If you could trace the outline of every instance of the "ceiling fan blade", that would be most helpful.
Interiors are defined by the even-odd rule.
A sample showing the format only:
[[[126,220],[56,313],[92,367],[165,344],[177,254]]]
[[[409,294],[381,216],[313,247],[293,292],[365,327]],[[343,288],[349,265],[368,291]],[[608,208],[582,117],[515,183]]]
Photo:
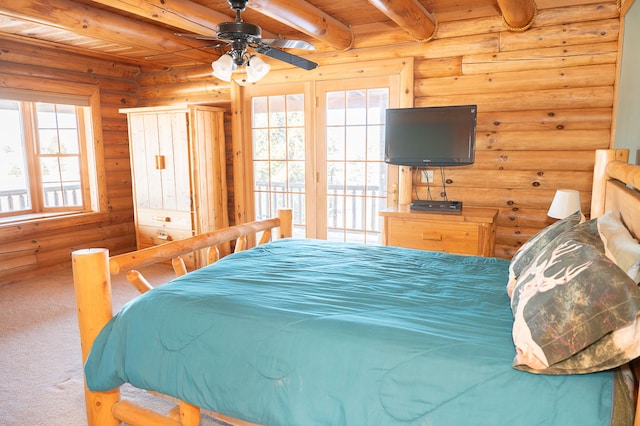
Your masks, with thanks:
[[[228,41],[220,39],[216,37],[212,36],[205,36],[196,34],[186,33],[175,33],[175,35],[182,37],[189,38],[198,39],[196,40],[213,41],[219,41],[217,42],[228,44]]]
[[[289,48],[311,50],[315,50],[315,46],[305,41],[301,40],[279,39],[261,39],[261,42],[271,47],[280,48]]]
[[[307,59],[264,45],[260,45],[256,50],[257,52],[278,60],[282,61],[301,68],[307,70],[312,70],[317,68],[318,64]]]

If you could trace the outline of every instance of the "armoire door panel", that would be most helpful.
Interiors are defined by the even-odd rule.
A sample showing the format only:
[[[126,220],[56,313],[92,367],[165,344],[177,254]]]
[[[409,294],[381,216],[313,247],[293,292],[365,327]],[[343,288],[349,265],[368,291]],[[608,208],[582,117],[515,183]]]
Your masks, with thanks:
[[[204,106],[188,106],[184,107],[157,107],[122,109],[128,115],[137,241],[139,248],[178,239],[228,226],[224,121],[224,109]],[[207,258],[201,253],[194,253],[192,257],[198,266],[203,266]]]

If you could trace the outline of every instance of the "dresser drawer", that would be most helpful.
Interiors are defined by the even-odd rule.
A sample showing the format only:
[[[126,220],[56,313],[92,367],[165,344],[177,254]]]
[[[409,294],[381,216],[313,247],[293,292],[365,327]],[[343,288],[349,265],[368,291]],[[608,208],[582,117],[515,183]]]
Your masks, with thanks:
[[[138,209],[136,218],[139,226],[144,226],[168,228],[176,230],[191,231],[193,227],[192,223],[191,212],[166,210],[142,209]]]
[[[456,222],[458,223],[414,220],[399,218],[389,218],[387,226],[388,237],[387,244],[389,245],[424,250],[439,251],[452,253],[476,255],[481,253],[481,242],[483,234],[482,226],[476,223]]]
[[[383,218],[382,244],[424,250],[446,252],[465,255],[494,256],[495,248],[496,222],[498,211],[494,209],[479,207],[465,206],[459,214],[436,213],[411,210],[409,205],[401,205],[391,208],[382,210],[380,214]]]
[[[160,244],[171,241],[179,240],[193,236],[193,232],[190,230],[185,231],[185,230],[161,227],[139,226],[137,230],[138,245],[151,246]]]

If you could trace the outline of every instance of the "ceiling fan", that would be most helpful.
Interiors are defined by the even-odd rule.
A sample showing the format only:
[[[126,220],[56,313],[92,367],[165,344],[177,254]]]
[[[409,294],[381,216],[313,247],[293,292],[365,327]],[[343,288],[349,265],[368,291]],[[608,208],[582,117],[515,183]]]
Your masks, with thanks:
[[[303,40],[273,39],[261,39],[262,30],[259,26],[242,21],[241,12],[245,10],[248,0],[226,0],[236,15],[235,21],[220,23],[217,27],[217,37],[212,37],[193,34],[178,34],[178,35],[202,40],[219,42],[231,46],[231,49],[212,64],[215,76],[226,81],[230,81],[232,72],[238,67],[246,65],[247,74],[249,82],[257,81],[269,72],[270,67],[258,57],[247,52],[247,48],[253,49],[258,53],[290,64],[306,70],[314,70],[319,64],[281,50],[281,48],[291,48],[312,50],[316,49],[313,45]]]

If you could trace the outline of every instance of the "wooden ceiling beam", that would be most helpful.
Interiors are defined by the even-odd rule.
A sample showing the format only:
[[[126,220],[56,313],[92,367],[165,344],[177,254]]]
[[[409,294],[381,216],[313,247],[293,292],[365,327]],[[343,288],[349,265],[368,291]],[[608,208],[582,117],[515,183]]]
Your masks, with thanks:
[[[223,22],[233,21],[236,16],[229,16],[194,2],[186,0],[182,0],[178,2],[168,2],[165,0],[148,0],[144,1],[134,0],[92,0],[94,2],[121,10],[152,20],[184,30],[184,32],[196,34],[204,36],[217,36],[217,25]],[[262,36],[268,38],[276,37],[273,34],[263,31]]]
[[[427,41],[434,37],[437,27],[437,21],[434,15],[422,6],[418,0],[369,0],[369,2],[381,11],[418,41]]]
[[[184,30],[184,31],[205,36],[217,36],[216,27],[218,23],[233,20],[233,18],[196,3],[191,2],[186,0],[174,3],[161,0],[149,0],[145,1],[125,0],[91,0],[94,2],[121,10],[152,20]]]
[[[250,0],[247,6],[248,7],[300,31],[312,37],[328,44],[332,47],[339,50],[347,50],[353,45],[353,35],[351,28],[312,5],[303,0]]]
[[[507,28],[512,31],[523,31],[529,28],[533,24],[537,11],[535,0],[496,0],[501,11],[504,23]]]
[[[173,32],[159,28],[153,25],[131,19],[105,10],[74,2],[70,0],[13,0],[5,2],[0,2],[0,12],[10,16],[67,30],[86,37],[139,49],[141,46],[152,51],[170,53],[194,47],[201,47],[207,44],[197,40],[192,40],[177,36]],[[211,55],[207,52],[193,50],[175,54],[182,57],[201,62],[206,58],[211,59]]]

